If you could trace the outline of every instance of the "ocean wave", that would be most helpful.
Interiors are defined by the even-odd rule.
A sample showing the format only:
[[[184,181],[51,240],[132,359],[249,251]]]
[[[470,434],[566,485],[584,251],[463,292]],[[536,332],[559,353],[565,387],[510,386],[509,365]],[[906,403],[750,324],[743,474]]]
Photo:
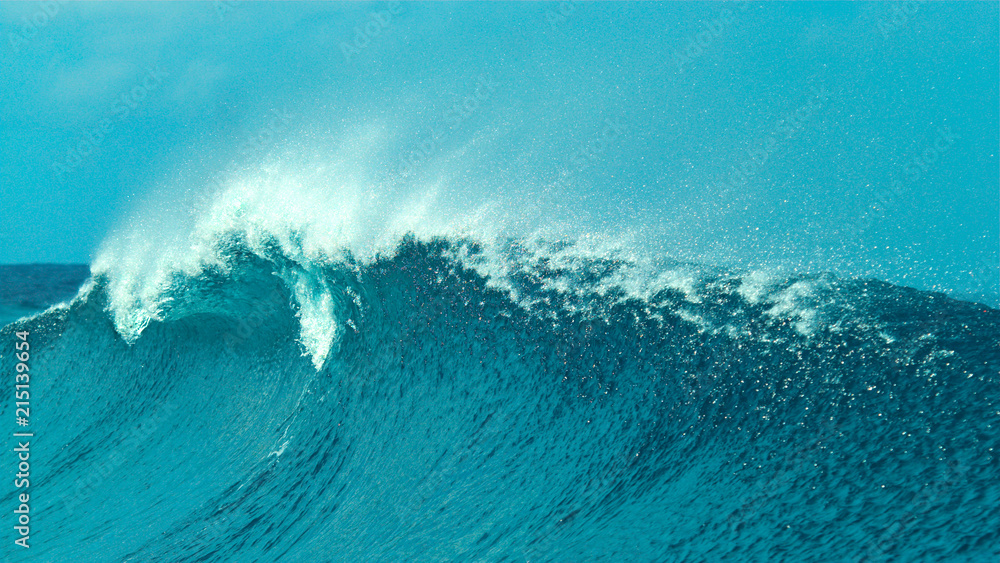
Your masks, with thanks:
[[[942,558],[982,560],[996,544],[1000,504],[983,500],[978,511],[959,507],[1000,495],[993,422],[1000,399],[1000,310],[874,281],[733,271],[672,260],[652,260],[604,243],[508,238],[485,242],[468,237],[402,237],[391,251],[360,258],[347,250],[311,259],[278,240],[232,232],[218,238],[198,268],[157,269],[155,284],[105,264],[70,305],[3,328],[3,335],[26,328],[34,340],[33,394],[54,417],[38,419],[39,477],[49,491],[38,502],[37,527],[51,532],[37,556],[50,561],[359,560],[685,561],[733,558],[810,560],[836,543],[845,560]],[[101,519],[81,517],[100,506]],[[907,542],[914,533],[935,541]]]

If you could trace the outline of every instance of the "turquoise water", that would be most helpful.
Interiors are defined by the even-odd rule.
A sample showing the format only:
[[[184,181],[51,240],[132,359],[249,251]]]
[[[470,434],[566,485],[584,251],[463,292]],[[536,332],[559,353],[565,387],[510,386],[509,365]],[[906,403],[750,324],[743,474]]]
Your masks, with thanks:
[[[110,281],[102,275],[72,306],[4,327],[0,336],[12,343],[15,330],[30,330],[33,403],[31,561],[990,561],[997,557],[1000,485],[996,464],[1000,310],[878,282],[820,277],[766,278],[681,263],[661,266],[656,277],[636,285],[642,266],[621,258],[579,255],[577,248],[513,242],[493,250],[468,241],[403,242],[394,254],[363,264],[349,259],[323,264],[299,261],[278,251],[248,251],[244,241],[227,239],[221,265],[172,280],[159,315],[128,343],[108,312]],[[507,267],[499,288],[480,272]],[[14,507],[13,490],[8,484],[3,501]],[[4,403],[0,417],[13,418],[11,403]]]
[[[16,399],[0,402],[0,420],[11,433],[30,431],[30,486],[16,485],[18,436],[0,467],[0,560],[45,562],[620,561],[996,561],[1000,556],[1000,436],[1000,235],[998,7],[996,3],[225,3],[3,3],[2,71],[0,262],[26,264],[0,267],[0,363],[9,375],[30,368],[30,421],[19,427]],[[31,526],[14,528],[23,503]]]

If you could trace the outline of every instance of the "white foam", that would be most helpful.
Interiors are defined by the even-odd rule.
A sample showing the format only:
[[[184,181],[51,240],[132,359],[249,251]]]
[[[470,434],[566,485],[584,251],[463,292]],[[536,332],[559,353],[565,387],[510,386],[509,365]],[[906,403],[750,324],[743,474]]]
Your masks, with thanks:
[[[800,280],[779,292],[768,295],[765,300],[774,305],[765,312],[773,317],[790,319],[794,320],[792,326],[801,334],[808,336],[813,335],[819,323],[818,316],[818,306],[816,302],[816,296],[817,282],[812,280]]]
[[[334,345],[342,329],[337,321],[339,316],[336,310],[332,291],[327,282],[321,275],[297,269],[290,272],[293,295],[299,306],[297,314],[300,324],[300,342],[308,353],[317,371],[321,368]]]
[[[438,237],[478,241],[482,250],[474,253],[469,245],[455,245],[452,257],[484,276],[489,286],[507,292],[516,303],[529,310],[539,310],[540,302],[518,290],[517,277],[528,276],[562,299],[561,305],[572,311],[596,314],[587,303],[615,294],[614,301],[631,300],[649,301],[665,289],[679,292],[690,307],[673,313],[702,330],[740,332],[716,325],[701,310],[705,294],[721,273],[712,269],[651,256],[649,243],[630,231],[600,233],[543,215],[540,210],[497,189],[498,179],[473,189],[455,180],[455,172],[440,168],[405,180],[378,169],[379,157],[388,143],[384,127],[370,126],[346,136],[340,144],[310,147],[299,142],[265,161],[237,166],[219,181],[212,181],[201,197],[193,198],[189,209],[177,210],[169,200],[149,204],[104,242],[91,270],[107,279],[109,304],[116,327],[127,341],[135,341],[151,321],[162,320],[172,304],[176,280],[197,276],[210,268],[226,274],[231,256],[225,241],[238,240],[248,251],[268,260],[277,255],[296,266],[282,276],[296,303],[300,326],[299,341],[318,369],[326,362],[346,326],[355,326],[350,318],[342,318],[345,299],[359,300],[329,285],[317,268],[341,261],[348,254],[361,265],[393,254],[406,234],[425,241]],[[758,271],[743,277],[738,292],[748,303],[771,302],[770,316],[795,318],[795,328],[805,334],[813,330],[819,319],[809,305],[810,287],[798,284],[775,294],[773,279]]]
[[[759,270],[755,270],[743,276],[741,285],[737,289],[738,293],[748,302],[752,304],[756,304],[760,302],[769,295],[779,280],[774,272]]]
[[[514,208],[490,197],[456,197],[455,186],[448,186],[443,176],[402,185],[388,175],[372,173],[371,154],[378,153],[384,132],[375,126],[356,132],[329,153],[296,145],[266,161],[235,168],[224,179],[207,182],[202,197],[191,199],[191,209],[177,210],[167,196],[160,202],[150,202],[103,243],[91,271],[108,279],[109,306],[117,329],[128,342],[135,341],[151,321],[162,319],[177,277],[194,277],[211,268],[227,272],[227,240],[240,239],[249,251],[266,259],[277,253],[305,268],[340,260],[347,252],[363,263],[393,252],[404,235],[409,233],[426,240],[438,236],[474,236],[486,238],[504,230],[504,211]],[[299,339],[318,366],[328,354],[341,329],[329,316],[333,302],[329,288],[316,286],[317,281],[287,280],[298,305],[302,331]],[[163,193],[177,192],[164,186]]]

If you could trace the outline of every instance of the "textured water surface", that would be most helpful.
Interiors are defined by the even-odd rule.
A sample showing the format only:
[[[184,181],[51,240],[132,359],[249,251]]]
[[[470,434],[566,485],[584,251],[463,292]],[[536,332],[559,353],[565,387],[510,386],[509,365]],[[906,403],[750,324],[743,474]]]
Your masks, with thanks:
[[[33,561],[766,561],[990,561],[1000,544],[1000,487],[997,431],[1000,310],[878,282],[819,276],[771,279],[674,262],[640,292],[621,283],[634,264],[617,257],[570,257],[573,249],[506,241],[494,255],[470,240],[408,240],[369,263],[350,259],[304,264],[278,252],[251,252],[238,241],[221,250],[225,262],[190,277],[177,275],[160,296],[160,312],[127,342],[109,307],[109,278],[101,274],[70,306],[3,328],[3,341],[13,341],[13,330],[29,330],[32,344],[36,474]],[[506,264],[504,279],[479,273],[488,259]],[[0,418],[12,417],[11,404],[3,403]],[[12,505],[14,489],[7,487],[3,502]]]

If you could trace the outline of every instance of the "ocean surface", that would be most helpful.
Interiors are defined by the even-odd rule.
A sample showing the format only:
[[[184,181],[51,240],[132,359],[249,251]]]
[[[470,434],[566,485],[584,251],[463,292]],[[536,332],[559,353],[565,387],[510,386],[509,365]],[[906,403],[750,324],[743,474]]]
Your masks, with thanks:
[[[75,295],[82,284],[90,275],[90,268],[85,265],[38,264],[34,265],[0,265],[0,326],[6,325],[22,317],[27,317],[45,310],[50,306],[70,299]]]
[[[645,262],[577,242],[402,238],[392,250],[362,261],[350,253],[313,261],[278,236],[229,231],[214,240],[210,260],[162,274],[157,290],[136,291],[135,281],[98,265],[74,299],[0,330],[4,369],[12,369],[15,331],[27,331],[31,350],[31,550],[17,560],[62,562],[331,561],[996,561],[1000,539],[1000,410],[1000,310],[874,280],[817,275],[782,277],[674,261]],[[39,266],[4,270],[4,311],[42,305],[81,279],[80,269]],[[13,510],[16,490],[6,483],[0,503]],[[2,402],[0,420],[14,419],[12,400]]]

